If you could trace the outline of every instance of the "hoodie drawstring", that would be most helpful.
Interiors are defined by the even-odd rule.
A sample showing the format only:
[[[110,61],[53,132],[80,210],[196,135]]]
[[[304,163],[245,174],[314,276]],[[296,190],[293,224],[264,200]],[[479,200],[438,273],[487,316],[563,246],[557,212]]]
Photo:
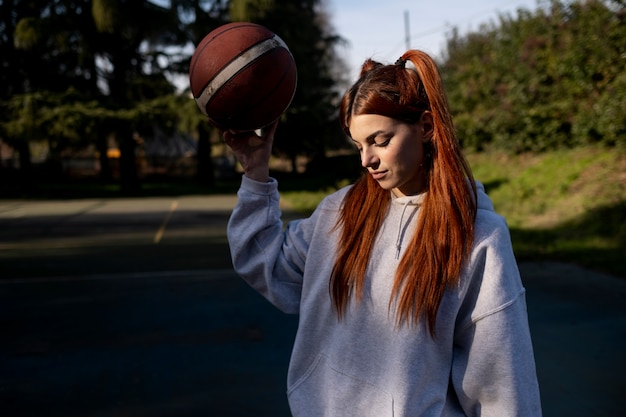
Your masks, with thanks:
[[[406,229],[410,223],[412,218],[418,210],[419,206],[416,206],[404,225],[403,225],[403,221],[404,217],[407,207],[411,204],[411,200],[407,200],[403,206],[403,208],[399,224],[396,245],[396,259],[399,259],[400,254],[401,250],[403,237],[406,231]],[[403,226],[405,227],[403,231]]]

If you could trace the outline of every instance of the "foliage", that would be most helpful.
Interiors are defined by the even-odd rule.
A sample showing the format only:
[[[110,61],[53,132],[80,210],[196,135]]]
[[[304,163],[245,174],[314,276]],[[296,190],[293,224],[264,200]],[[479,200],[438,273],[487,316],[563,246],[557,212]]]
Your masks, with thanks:
[[[333,29],[323,0],[44,0],[0,2],[0,139],[19,150],[23,168],[30,159],[28,141],[46,139],[56,153],[95,142],[102,151],[106,135],[115,135],[125,156],[124,172],[133,181],[134,135],[157,125],[163,131],[191,133],[198,139],[198,153],[210,157],[210,127],[189,97],[177,94],[171,76],[186,77],[191,53],[188,46],[197,44],[209,31],[231,20],[250,20],[271,28],[288,43],[298,65],[298,87],[292,105],[283,116],[275,143],[275,154],[293,161],[301,154],[312,158],[311,169],[328,167],[325,152],[344,143],[336,118],[336,108],[346,72],[334,48],[343,41]],[[543,1],[535,12],[520,9],[515,16],[505,15],[464,36],[453,32],[441,67],[460,138],[466,148],[477,150],[493,148],[519,153],[601,144],[619,149],[626,147],[626,75],[624,71],[626,52],[625,4],[620,1],[584,0],[571,2]]]
[[[141,132],[149,129],[156,124],[167,131],[174,132],[178,130],[178,120],[175,116],[176,110],[182,103],[180,96],[173,95],[159,97],[149,101],[145,101],[132,108],[126,109],[107,108],[95,100],[87,100],[74,90],[70,89],[63,93],[40,92],[12,96],[7,102],[4,109],[7,119],[1,126],[7,137],[17,140],[25,140],[30,137],[46,137],[50,144],[50,149],[60,151],[67,148],[81,148],[95,142],[103,133],[108,134],[115,133],[115,127],[121,123],[133,125],[133,130]]]
[[[101,151],[103,168],[107,165],[105,136],[115,134],[120,148],[122,181],[125,189],[138,186],[135,162],[134,128],[150,118],[146,113],[147,109],[158,111],[164,107],[154,107],[154,100],[174,93],[174,87],[167,79],[167,47],[184,43],[184,35],[177,23],[178,19],[171,11],[146,0],[44,0],[36,2],[2,2],[2,20],[0,26],[4,31],[0,41],[2,68],[9,68],[2,75],[3,84],[0,88],[0,104],[4,111],[0,116],[0,138],[20,151],[21,162],[29,162],[28,141],[48,139],[52,150],[51,157],[64,148],[96,142]],[[163,111],[152,115],[153,120],[166,123],[172,116],[163,117]],[[29,165],[21,163],[23,171]]]
[[[500,16],[498,23],[484,24],[478,32],[462,37],[456,32],[448,39],[446,60],[442,65],[442,72],[460,137],[466,147],[478,150],[491,146],[515,152],[540,151],[597,143],[618,146],[626,146],[626,77],[624,73],[626,50],[626,9],[623,4],[613,4],[599,0],[588,0],[568,3],[553,1],[546,3],[534,13],[519,9],[516,17]]]
[[[186,94],[176,95],[172,76],[187,76],[190,57],[189,45],[196,45],[210,31],[231,20],[252,20],[270,27],[289,44],[298,64],[299,88],[276,139],[275,153],[293,158],[302,153],[322,153],[328,144],[334,113],[336,61],[332,48],[339,38],[332,33],[327,16],[323,14],[322,2],[313,0],[296,2],[273,0],[173,0],[169,1],[101,0],[44,0],[36,2],[5,2],[0,4],[2,15],[0,19],[0,57],[4,70],[0,75],[0,128],[0,139],[18,149],[25,162],[28,158],[28,141],[46,139],[55,151],[96,142],[103,148],[103,137],[113,133],[123,155],[122,180],[137,181],[134,160],[133,134],[153,124],[166,131],[178,130],[195,136],[198,141],[199,170],[203,160],[210,164],[210,125]],[[209,166],[202,172],[213,173]]]

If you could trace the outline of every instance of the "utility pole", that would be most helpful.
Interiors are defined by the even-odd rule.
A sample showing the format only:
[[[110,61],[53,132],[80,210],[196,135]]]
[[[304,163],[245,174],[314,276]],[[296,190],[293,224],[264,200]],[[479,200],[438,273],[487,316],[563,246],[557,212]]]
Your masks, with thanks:
[[[406,50],[407,50],[411,49],[410,44],[410,39],[409,18],[409,11],[405,9],[404,13],[405,33],[405,42]]]

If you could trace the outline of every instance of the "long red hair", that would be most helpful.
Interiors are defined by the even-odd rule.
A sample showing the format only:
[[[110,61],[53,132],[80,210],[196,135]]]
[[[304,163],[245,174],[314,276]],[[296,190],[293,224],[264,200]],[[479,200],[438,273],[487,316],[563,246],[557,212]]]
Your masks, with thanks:
[[[422,314],[426,317],[430,332],[434,337],[437,312],[446,289],[458,283],[460,272],[472,248],[476,211],[476,188],[471,170],[460,149],[455,133],[451,115],[436,64],[427,54],[417,50],[409,50],[393,65],[384,65],[369,59],[364,63],[359,80],[345,93],[340,106],[340,122],[348,137],[351,116],[362,114],[379,114],[409,123],[417,123],[424,111],[429,110],[433,118],[433,133],[431,141],[425,144],[424,174],[426,178],[427,192],[420,210],[416,229],[396,271],[390,304],[397,302],[396,323],[417,323]],[[330,293],[340,319],[345,313],[350,297],[361,298],[366,271],[376,235],[386,215],[392,197],[366,172],[350,189],[344,200],[337,225],[341,230],[337,257],[332,272],[330,283]],[[415,68],[404,68],[407,61],[411,62]]]

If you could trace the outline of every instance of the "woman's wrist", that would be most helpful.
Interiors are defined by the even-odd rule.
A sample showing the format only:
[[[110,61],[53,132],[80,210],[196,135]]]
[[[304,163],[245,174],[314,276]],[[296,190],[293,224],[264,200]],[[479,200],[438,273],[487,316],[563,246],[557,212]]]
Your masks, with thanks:
[[[265,166],[263,167],[257,167],[244,171],[244,175],[253,180],[260,182],[269,182],[269,166]]]

